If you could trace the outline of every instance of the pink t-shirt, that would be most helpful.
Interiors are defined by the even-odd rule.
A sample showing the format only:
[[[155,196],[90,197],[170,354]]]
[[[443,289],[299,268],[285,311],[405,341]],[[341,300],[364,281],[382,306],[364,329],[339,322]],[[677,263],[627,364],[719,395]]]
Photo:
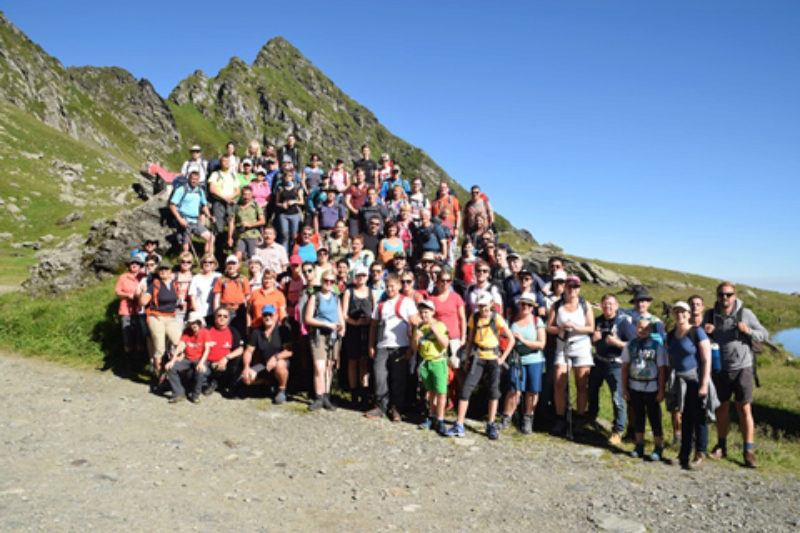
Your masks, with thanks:
[[[434,318],[444,323],[449,333],[449,339],[457,339],[461,337],[459,317],[458,309],[464,306],[464,300],[455,292],[450,289],[448,297],[444,301],[440,300],[439,296],[434,296],[430,298],[434,302],[435,308]]]
[[[256,181],[252,181],[249,185],[251,187],[253,194],[253,198],[256,203],[259,207],[264,208],[268,201],[271,193],[271,189],[269,184],[265,181],[261,182]]]

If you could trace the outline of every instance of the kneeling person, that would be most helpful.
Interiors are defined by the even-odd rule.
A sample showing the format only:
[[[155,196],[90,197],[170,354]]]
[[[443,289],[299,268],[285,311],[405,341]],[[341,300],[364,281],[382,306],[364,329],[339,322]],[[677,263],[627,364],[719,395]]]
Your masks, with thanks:
[[[209,378],[215,377],[203,392],[209,396],[217,387],[218,379],[222,381],[223,387],[227,388],[232,385],[230,361],[240,357],[243,351],[241,337],[236,329],[228,326],[230,318],[230,310],[220,306],[214,313],[214,325],[207,330],[207,348],[196,367],[196,371],[200,378],[200,389],[204,388]]]
[[[469,357],[469,370],[462,389],[458,405],[457,423],[447,432],[451,436],[462,437],[465,433],[464,424],[471,394],[485,372],[487,373],[489,393],[488,420],[485,432],[490,440],[498,439],[498,433],[494,422],[500,396],[499,384],[500,368],[515,345],[515,340],[505,320],[493,308],[493,297],[485,290],[476,297],[477,312],[469,318],[466,351]],[[501,354],[500,339],[501,334],[509,340],[506,348]]]
[[[448,373],[448,367],[446,355],[449,344],[449,339],[447,329],[443,323],[434,319],[435,305],[431,300],[423,300],[418,305],[420,312],[421,324],[413,330],[410,353],[412,357],[417,353],[423,361],[419,369],[420,377],[425,390],[429,409],[428,419],[420,425],[420,429],[431,429],[438,430],[440,434],[446,435],[444,416],[446,401]]]
[[[180,338],[179,343],[170,360],[165,366],[167,377],[173,392],[170,403],[176,403],[186,399],[186,392],[181,379],[181,375],[186,375],[191,386],[191,391],[189,395],[190,401],[199,402],[203,381],[196,369],[200,361],[209,348],[207,344],[208,336],[207,332],[204,328],[204,320],[202,314],[193,311],[189,316],[184,332]]]
[[[277,319],[277,309],[271,304],[262,306],[261,313],[262,327],[251,330],[242,358],[241,383],[247,386],[266,383],[271,374],[274,378],[278,389],[272,403],[281,404],[286,401],[285,389],[288,382],[290,357],[292,356],[291,345],[291,336],[287,329],[279,327]]]

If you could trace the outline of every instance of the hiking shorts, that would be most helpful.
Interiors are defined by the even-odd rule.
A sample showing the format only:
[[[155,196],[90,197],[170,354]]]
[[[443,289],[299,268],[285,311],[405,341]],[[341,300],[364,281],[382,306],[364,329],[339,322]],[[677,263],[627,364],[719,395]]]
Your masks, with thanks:
[[[236,250],[241,253],[242,253],[245,259],[248,259],[254,256],[258,243],[258,238],[240,238],[237,244]]]
[[[432,391],[438,394],[447,394],[448,370],[447,360],[444,358],[432,361],[423,361],[419,369],[420,378],[422,382],[423,386],[426,391]]]
[[[487,375],[488,396],[490,400],[498,400],[501,396],[499,387],[500,377],[500,369],[497,359],[481,359],[473,356],[470,368],[463,385],[459,399],[465,401],[469,400],[470,396],[482,377],[485,371]]]
[[[180,227],[177,234],[177,238],[179,245],[188,244],[191,240],[193,235],[204,238],[205,235],[210,235],[210,231],[203,225],[198,222],[188,222],[187,227]]]
[[[312,357],[314,361],[323,361],[329,358],[329,352],[331,360],[338,360],[341,346],[341,338],[337,336],[337,339],[330,348],[330,353],[329,351],[328,340],[330,336],[319,332],[315,332],[310,335],[310,345]]]
[[[747,403],[752,403],[753,397],[754,376],[752,367],[748,367],[740,369],[728,371],[712,372],[712,377],[719,401],[722,402],[730,401],[732,394],[736,402]]]
[[[545,363],[539,362],[518,366],[513,364],[510,366],[509,377],[511,390],[537,394],[541,392],[542,386],[542,379]]]

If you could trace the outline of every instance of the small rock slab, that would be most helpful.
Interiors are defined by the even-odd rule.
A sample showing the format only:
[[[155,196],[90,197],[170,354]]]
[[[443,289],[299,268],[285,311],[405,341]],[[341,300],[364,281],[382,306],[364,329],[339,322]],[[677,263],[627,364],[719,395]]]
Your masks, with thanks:
[[[646,529],[644,525],[640,523],[608,513],[598,513],[591,518],[599,530],[617,533],[645,533]]]

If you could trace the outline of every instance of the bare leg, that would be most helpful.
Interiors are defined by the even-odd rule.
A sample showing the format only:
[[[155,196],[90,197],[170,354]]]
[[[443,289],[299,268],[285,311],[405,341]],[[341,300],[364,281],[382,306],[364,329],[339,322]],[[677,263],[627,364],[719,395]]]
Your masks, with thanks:
[[[554,398],[555,410],[557,416],[562,416],[565,414],[566,406],[565,392],[567,376],[566,371],[566,365],[555,365],[554,388],[553,394]]]

